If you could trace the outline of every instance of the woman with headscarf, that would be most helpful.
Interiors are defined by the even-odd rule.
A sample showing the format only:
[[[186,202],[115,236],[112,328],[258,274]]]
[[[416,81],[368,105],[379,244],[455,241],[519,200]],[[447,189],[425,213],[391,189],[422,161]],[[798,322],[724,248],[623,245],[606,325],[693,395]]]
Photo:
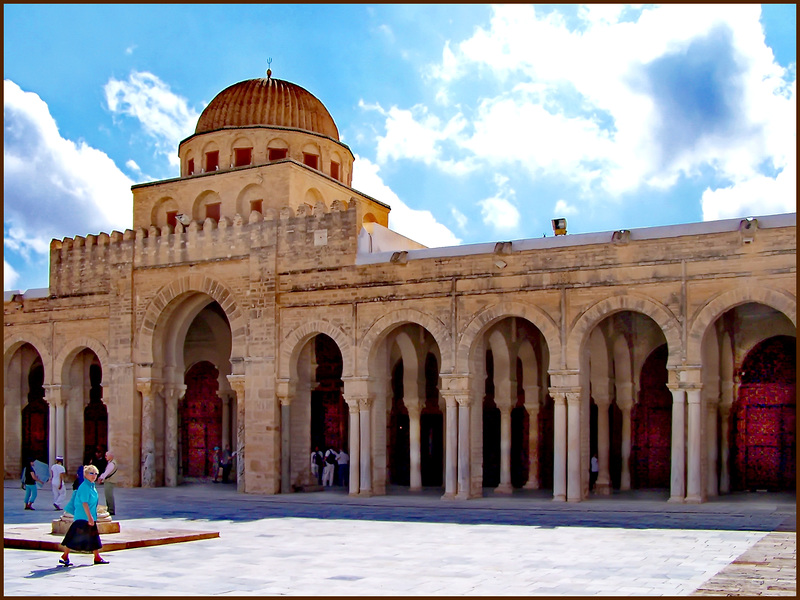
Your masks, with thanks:
[[[102,546],[96,521],[97,515],[98,494],[95,486],[95,482],[99,474],[98,468],[93,465],[88,465],[83,468],[84,481],[73,494],[65,510],[73,514],[74,519],[61,544],[66,548],[59,561],[62,565],[68,567],[74,564],[69,561],[69,554],[71,550],[84,552],[91,551],[94,555],[94,564],[109,564],[100,556],[99,551]]]

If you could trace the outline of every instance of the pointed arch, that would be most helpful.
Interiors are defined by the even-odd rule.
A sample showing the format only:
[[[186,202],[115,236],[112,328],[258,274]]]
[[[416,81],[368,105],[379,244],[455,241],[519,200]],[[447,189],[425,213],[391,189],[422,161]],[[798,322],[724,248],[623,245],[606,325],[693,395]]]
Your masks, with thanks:
[[[108,353],[104,345],[96,339],[89,337],[82,337],[71,341],[70,344],[63,349],[56,358],[54,364],[53,383],[57,385],[62,383],[64,379],[64,369],[67,368],[69,363],[78,353],[87,348],[94,352],[100,362],[104,366],[108,364]]]
[[[700,364],[703,338],[709,326],[726,311],[739,305],[747,303],[759,303],[768,306],[785,315],[796,327],[796,298],[785,291],[772,289],[753,285],[720,293],[711,299],[699,310],[691,321],[687,343],[687,363],[692,364]]]
[[[157,324],[169,318],[178,307],[173,301],[180,296],[192,293],[203,293],[217,301],[225,313],[230,325],[232,338],[231,363],[240,363],[246,355],[246,337],[247,323],[243,312],[232,290],[220,281],[207,275],[193,274],[177,279],[161,288],[147,306],[138,332],[135,355],[135,363],[153,363],[155,358],[154,341]]]
[[[4,338],[4,361],[3,370],[4,380],[7,380],[7,373],[9,364],[15,353],[22,346],[29,343],[39,355],[44,366],[45,376],[44,385],[48,385],[53,383],[53,372],[52,368],[53,362],[52,356],[49,351],[49,346],[44,343],[44,341],[37,336],[29,333],[23,334],[13,334]]]
[[[370,356],[377,343],[385,337],[395,326],[407,323],[419,325],[429,332],[438,346],[441,356],[440,373],[451,373],[453,368],[451,336],[445,324],[437,318],[416,309],[404,308],[383,315],[372,323],[362,337],[358,346],[357,365],[358,372],[362,376],[367,376]]]
[[[285,380],[296,379],[295,371],[298,356],[307,341],[318,334],[324,334],[332,338],[337,345],[342,355],[343,369],[342,378],[352,377],[353,373],[352,345],[343,331],[329,322],[322,320],[306,322],[285,335],[280,345],[279,378]]]
[[[513,301],[504,301],[497,304],[490,306],[475,314],[467,326],[459,336],[457,351],[457,372],[466,373],[470,372],[469,363],[471,349],[481,333],[492,323],[502,318],[517,317],[527,320],[540,330],[548,347],[550,359],[550,369],[558,369],[561,353],[561,337],[559,329],[554,320],[542,310],[535,306]]]
[[[596,325],[605,318],[617,312],[628,311],[641,313],[649,317],[659,326],[667,341],[669,355],[668,365],[681,365],[681,327],[676,317],[668,308],[649,297],[631,294],[627,294],[623,296],[617,296],[598,301],[582,313],[568,335],[567,342],[566,362],[568,369],[578,369],[580,364],[580,350],[588,335]]]

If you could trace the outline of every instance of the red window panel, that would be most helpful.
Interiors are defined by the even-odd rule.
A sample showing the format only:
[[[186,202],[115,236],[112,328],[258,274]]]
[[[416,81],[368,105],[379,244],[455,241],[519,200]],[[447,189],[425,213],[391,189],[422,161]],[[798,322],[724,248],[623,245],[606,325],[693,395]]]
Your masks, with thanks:
[[[243,166],[247,166],[251,164],[252,154],[252,148],[236,148],[234,151],[234,166],[239,167]]]
[[[219,151],[206,152],[206,172],[212,172],[217,170],[219,166]]]
[[[303,153],[303,158],[304,164],[314,169],[318,169],[318,163],[319,157],[315,154]]]
[[[268,148],[268,161],[275,161],[287,158],[288,154],[288,149],[282,148]]]
[[[187,175],[193,175],[194,173],[194,159],[189,159],[187,162]]]
[[[166,214],[167,225],[174,229],[177,224],[177,211],[168,211]]]
[[[251,212],[255,211],[259,213],[262,213],[262,208],[263,200],[259,199],[260,200],[252,200],[250,203]]]
[[[339,162],[331,161],[331,177],[335,179],[339,180],[340,174],[340,166]]]
[[[218,222],[220,218],[220,203],[206,204],[206,218],[210,218]]]

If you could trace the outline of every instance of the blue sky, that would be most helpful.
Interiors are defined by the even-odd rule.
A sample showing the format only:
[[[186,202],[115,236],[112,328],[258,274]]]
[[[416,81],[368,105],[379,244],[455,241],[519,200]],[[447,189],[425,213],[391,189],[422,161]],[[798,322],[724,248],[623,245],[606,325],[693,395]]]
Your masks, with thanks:
[[[269,56],[274,77],[300,84],[324,102],[356,158],[353,187],[391,205],[390,227],[431,247],[552,235],[550,218],[567,217],[569,234],[796,211],[796,9],[794,5],[239,5],[189,5],[4,5],[4,290],[48,287],[49,240],[132,227],[132,184],[177,176],[177,143],[192,133],[200,113],[219,91],[238,81],[264,76]]]

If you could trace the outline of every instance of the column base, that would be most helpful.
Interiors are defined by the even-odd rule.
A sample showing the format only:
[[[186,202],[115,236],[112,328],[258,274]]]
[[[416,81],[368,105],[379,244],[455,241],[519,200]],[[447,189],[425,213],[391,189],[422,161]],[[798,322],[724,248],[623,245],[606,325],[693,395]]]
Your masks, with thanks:
[[[372,497],[373,495],[372,491],[370,490],[360,490],[358,494],[359,497]]]
[[[705,498],[701,496],[693,495],[695,496],[687,496],[684,501],[685,503],[690,504],[700,504],[705,502]]]
[[[422,487],[421,485],[419,486],[410,486],[409,489],[410,492],[418,492],[422,491]]]
[[[513,488],[510,483],[504,483],[506,484],[500,483],[493,491],[494,494],[507,495],[512,494]]]
[[[605,483],[601,484],[596,482],[595,486],[594,493],[598,495],[602,495],[607,496],[612,494],[613,490],[611,483]]]
[[[669,504],[670,503],[684,503],[684,498],[680,496],[673,496],[668,499]]]
[[[553,500],[555,502],[565,502],[566,500],[566,496],[562,494],[558,494],[560,495],[554,495]]]
[[[457,500],[467,500],[471,497],[468,492],[458,492],[455,496],[456,501]]]
[[[529,490],[534,489],[532,490],[539,489],[539,486],[537,482],[532,482],[530,481],[525,484],[524,483],[523,489]]]
[[[567,498],[567,502],[571,503],[575,503],[580,502],[583,500],[580,498]]]
[[[441,496],[440,499],[443,500],[447,501],[451,501],[456,499],[456,495],[451,492],[450,493],[446,493]]]

